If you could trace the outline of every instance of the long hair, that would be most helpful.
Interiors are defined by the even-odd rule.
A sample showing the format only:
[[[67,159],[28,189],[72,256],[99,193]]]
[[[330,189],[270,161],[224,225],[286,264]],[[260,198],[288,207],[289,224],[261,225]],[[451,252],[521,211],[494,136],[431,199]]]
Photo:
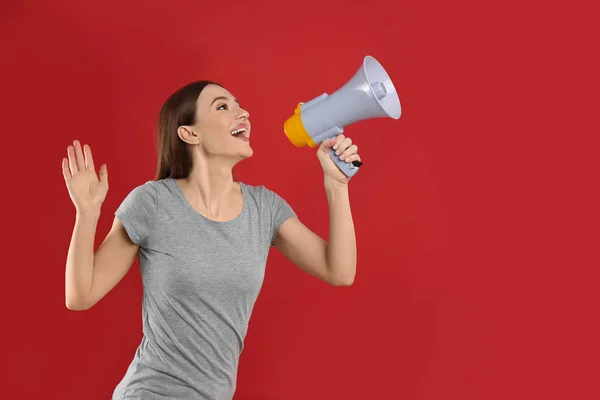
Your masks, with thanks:
[[[176,91],[168,98],[160,109],[157,130],[157,142],[158,156],[156,174],[154,180],[156,181],[167,178],[187,178],[191,172],[192,162],[192,156],[185,143],[178,137],[177,128],[183,125],[193,125],[196,121],[196,102],[201,92],[207,85],[212,84],[224,87],[218,83],[206,80],[201,80],[190,83]]]

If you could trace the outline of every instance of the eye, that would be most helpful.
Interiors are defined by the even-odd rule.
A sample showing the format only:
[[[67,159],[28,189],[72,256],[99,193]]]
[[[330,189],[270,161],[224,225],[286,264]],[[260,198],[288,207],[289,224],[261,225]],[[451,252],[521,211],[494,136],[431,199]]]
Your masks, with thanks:
[[[226,108],[224,109],[227,109],[227,105],[225,104],[223,104],[219,106],[218,105],[217,110],[219,110],[224,107]]]

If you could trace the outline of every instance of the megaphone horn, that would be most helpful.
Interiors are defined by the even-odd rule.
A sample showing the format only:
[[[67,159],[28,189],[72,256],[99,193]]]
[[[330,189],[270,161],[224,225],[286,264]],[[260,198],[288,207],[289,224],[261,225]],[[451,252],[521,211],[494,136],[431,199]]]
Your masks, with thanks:
[[[401,105],[395,88],[389,76],[381,64],[373,56],[365,56],[361,66],[354,76],[343,86],[331,95],[325,93],[305,103],[300,102],[296,108],[294,114],[284,122],[284,131],[289,140],[297,147],[307,146],[314,148],[328,138],[333,138],[343,132],[344,127],[360,120],[385,117],[399,119],[401,115]],[[339,159],[331,148],[330,153],[331,158],[346,176],[351,177],[359,171],[359,167]]]

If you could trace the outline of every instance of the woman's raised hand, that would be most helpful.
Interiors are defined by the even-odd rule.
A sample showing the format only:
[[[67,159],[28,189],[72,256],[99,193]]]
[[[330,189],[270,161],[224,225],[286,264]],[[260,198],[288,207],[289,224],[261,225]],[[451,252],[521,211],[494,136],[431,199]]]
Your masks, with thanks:
[[[73,146],[68,146],[67,151],[68,158],[62,158],[62,171],[69,194],[78,214],[89,212],[100,212],[101,206],[106,197],[109,186],[108,183],[108,174],[106,164],[102,164],[99,169],[99,175],[96,174],[91,149],[88,145],[83,145],[83,150],[78,140],[74,140]]]

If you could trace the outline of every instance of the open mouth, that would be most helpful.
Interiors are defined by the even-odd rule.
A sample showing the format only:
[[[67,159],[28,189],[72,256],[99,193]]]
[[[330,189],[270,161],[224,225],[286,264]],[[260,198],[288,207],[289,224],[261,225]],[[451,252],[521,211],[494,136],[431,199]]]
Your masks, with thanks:
[[[246,128],[240,128],[230,132],[231,135],[235,137],[243,140],[248,141],[249,139],[245,134],[247,130]]]

